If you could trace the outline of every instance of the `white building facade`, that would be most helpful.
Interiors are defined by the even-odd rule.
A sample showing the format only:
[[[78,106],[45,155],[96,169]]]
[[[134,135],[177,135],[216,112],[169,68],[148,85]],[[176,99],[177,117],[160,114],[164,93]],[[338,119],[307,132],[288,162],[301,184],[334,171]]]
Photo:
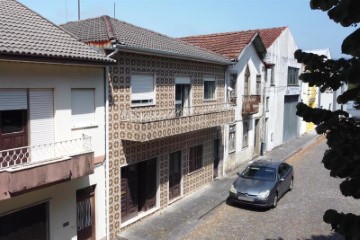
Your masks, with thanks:
[[[265,110],[266,108],[265,129],[266,134],[265,143],[265,150],[269,151],[278,146],[300,135],[300,119],[296,115],[296,104],[301,100],[300,96],[301,90],[300,83],[298,79],[300,72],[301,66],[294,57],[294,52],[298,49],[290,30],[287,26],[282,28],[264,29],[260,29],[260,35],[265,43],[267,50],[264,60],[267,66],[267,76],[265,96]]]

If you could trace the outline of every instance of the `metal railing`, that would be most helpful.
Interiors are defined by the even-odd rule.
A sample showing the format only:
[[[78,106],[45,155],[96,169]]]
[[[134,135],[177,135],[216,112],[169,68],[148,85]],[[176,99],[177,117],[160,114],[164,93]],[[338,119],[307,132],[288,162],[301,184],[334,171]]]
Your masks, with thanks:
[[[45,144],[28,146],[10,149],[0,151],[0,170],[21,166],[29,165],[67,157],[74,155],[80,154],[91,151],[92,148],[91,143],[91,137],[84,134],[82,138],[80,138],[63,141]]]
[[[177,118],[187,116],[193,116],[211,113],[226,111],[233,109],[233,104],[227,103],[221,104],[210,104],[193,106],[189,107],[185,107],[180,104],[176,104],[174,108],[156,109],[148,109],[144,110],[144,109],[125,110],[121,112],[120,117],[120,121],[143,122],[147,122]]]

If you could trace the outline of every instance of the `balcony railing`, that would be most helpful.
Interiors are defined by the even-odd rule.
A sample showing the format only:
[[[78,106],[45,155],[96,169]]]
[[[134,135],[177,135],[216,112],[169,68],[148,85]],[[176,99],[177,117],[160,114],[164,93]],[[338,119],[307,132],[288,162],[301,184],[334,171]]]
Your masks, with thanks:
[[[182,105],[178,104],[173,108],[160,109],[136,110],[122,111],[121,113],[120,120],[123,121],[140,122],[140,123],[172,119],[181,117],[201,115],[210,113],[214,113],[219,112],[231,110],[233,109],[233,105],[229,103],[222,104],[212,104],[200,105],[189,107],[183,107]]]
[[[10,149],[0,151],[0,171],[9,168],[20,167],[35,164],[37,164],[53,160],[76,155],[92,151],[91,140],[90,136],[83,135],[83,138],[74,139],[58,142],[46,144],[36,145]]]
[[[243,97],[242,114],[244,115],[255,114],[259,112],[260,96],[261,95],[244,95]]]

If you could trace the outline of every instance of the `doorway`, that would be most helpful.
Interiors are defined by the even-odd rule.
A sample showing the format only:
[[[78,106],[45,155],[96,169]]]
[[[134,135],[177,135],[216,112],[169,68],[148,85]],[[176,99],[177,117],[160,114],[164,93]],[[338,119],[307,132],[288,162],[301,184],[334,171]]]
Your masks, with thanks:
[[[190,84],[176,84],[175,87],[175,114],[177,117],[189,115],[190,113]]]
[[[48,202],[44,202],[21,210],[16,211],[0,217],[0,240],[25,239],[49,240],[49,231],[48,208]]]
[[[91,187],[84,188],[76,191],[77,209],[77,240],[95,240],[96,235],[95,232],[95,186],[89,186]]]
[[[255,128],[254,145],[254,157],[260,155],[260,121],[261,120],[257,119],[255,121]]]
[[[27,110],[7,110],[3,111],[0,111],[0,150],[4,150],[23,147],[28,145],[27,120]],[[18,164],[25,163],[28,161],[27,153],[27,149],[20,149],[16,150],[7,152],[10,156],[13,155],[23,156],[22,158],[18,157],[12,158],[10,159],[15,159],[8,162],[4,163],[1,155],[0,158],[0,166],[10,166]]]
[[[156,206],[157,178],[157,162],[156,158],[148,160],[121,168],[121,211],[122,223],[132,218],[137,216],[139,213],[148,211]]]
[[[176,151],[178,152],[171,153],[169,157],[169,200],[171,200],[181,195],[181,151]]]

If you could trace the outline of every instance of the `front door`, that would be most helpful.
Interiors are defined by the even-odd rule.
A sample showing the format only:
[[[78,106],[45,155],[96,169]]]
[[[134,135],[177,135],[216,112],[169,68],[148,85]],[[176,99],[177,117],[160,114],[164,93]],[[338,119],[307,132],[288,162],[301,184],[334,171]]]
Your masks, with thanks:
[[[77,201],[77,240],[96,240],[95,229],[95,196],[94,192],[95,186],[91,186],[86,188],[78,190],[76,193]]]
[[[121,168],[121,217],[122,223],[132,218],[137,216],[139,212],[144,212],[155,207],[156,205],[157,179],[157,163],[156,158],[127,166]]]
[[[175,91],[176,91],[175,96],[175,102],[176,116],[185,116],[190,114],[190,84],[176,84]]]
[[[27,126],[27,110],[7,110],[3,111],[0,111],[0,151],[10,149],[22,147],[28,145]],[[11,157],[12,160],[7,161],[3,152],[0,157],[0,165],[4,167],[27,162],[27,157],[25,157],[26,149],[19,149],[21,150],[11,151],[6,153],[6,154],[22,156],[23,157]]]
[[[254,145],[254,156],[259,156],[260,152],[260,123],[259,119],[256,119],[255,122],[255,128]]]
[[[177,152],[171,153],[169,159],[169,199],[171,200],[181,195],[181,150]]]

